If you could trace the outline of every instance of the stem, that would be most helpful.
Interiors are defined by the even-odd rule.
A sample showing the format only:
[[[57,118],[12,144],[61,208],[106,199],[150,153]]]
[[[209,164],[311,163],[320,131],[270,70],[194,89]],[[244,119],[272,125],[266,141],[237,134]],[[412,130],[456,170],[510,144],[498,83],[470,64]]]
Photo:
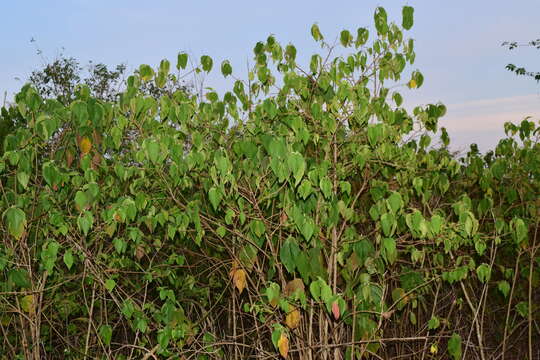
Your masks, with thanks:
[[[88,358],[89,346],[89,342],[92,324],[93,311],[94,305],[95,296],[96,282],[94,281],[91,300],[89,315],[87,331],[85,343],[84,359]]]
[[[536,251],[536,242],[538,226],[538,221],[535,227],[535,233],[533,238],[533,242],[531,250],[530,259],[528,285],[528,343],[529,359],[533,359],[532,333],[532,323],[533,325],[532,316],[532,286],[534,263],[534,259]]]
[[[506,350],[506,344],[508,333],[508,329],[512,300],[518,273],[519,261],[522,253],[519,250],[514,269],[514,276],[511,289],[509,298],[508,303],[506,315],[504,333],[503,337],[502,356],[502,360],[506,359],[505,358]]]

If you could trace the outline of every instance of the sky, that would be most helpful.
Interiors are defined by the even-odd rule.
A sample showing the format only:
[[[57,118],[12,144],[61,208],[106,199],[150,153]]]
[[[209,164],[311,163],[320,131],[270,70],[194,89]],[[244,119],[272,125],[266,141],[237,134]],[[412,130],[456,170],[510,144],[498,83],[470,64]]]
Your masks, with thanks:
[[[500,45],[505,40],[524,42],[539,38],[538,19],[540,0],[522,0],[518,2],[495,0],[486,1],[372,0],[341,1],[297,0],[248,1],[242,0],[226,1],[120,0],[86,0],[6,1],[0,2],[1,19],[0,26],[0,93],[10,99],[32,72],[61,53],[74,57],[84,64],[91,60],[113,66],[124,62],[132,70],[142,63],[157,66],[162,58],[168,58],[174,65],[177,52],[186,51],[194,58],[209,54],[217,65],[224,59],[231,60],[236,77],[246,78],[248,62],[252,62],[252,50],[255,43],[273,34],[282,44],[293,43],[298,50],[300,59],[307,59],[320,49],[310,36],[311,25],[316,22],[327,40],[337,38],[341,30],[348,29],[354,34],[359,26],[373,29],[373,12],[378,5],[387,9],[389,20],[401,24],[401,8],[405,5],[414,6],[415,24],[406,35],[415,39],[416,60],[411,70],[419,69],[426,79],[421,89],[402,91],[407,107],[440,102],[447,106],[447,115],[439,122],[449,130],[454,150],[466,150],[470,143],[477,143],[482,151],[494,148],[503,133],[503,125],[505,121],[519,122],[529,115],[536,121],[540,118],[540,84],[505,70],[506,63],[514,63],[540,72],[540,50],[524,47],[510,51]],[[217,67],[205,80],[204,85],[220,90],[228,88],[231,82],[222,78]],[[38,47],[42,52],[42,57],[35,54]]]

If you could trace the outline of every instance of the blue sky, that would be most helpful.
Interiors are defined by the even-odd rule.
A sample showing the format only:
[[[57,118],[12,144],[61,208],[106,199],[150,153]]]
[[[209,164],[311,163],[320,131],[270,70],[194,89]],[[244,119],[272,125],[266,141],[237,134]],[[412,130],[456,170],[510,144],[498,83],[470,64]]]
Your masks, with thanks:
[[[292,42],[306,59],[319,49],[311,39],[309,28],[316,21],[327,39],[333,39],[344,28],[354,30],[361,26],[373,27],[373,11],[378,6],[385,6],[390,19],[399,23],[403,4],[415,7],[415,25],[408,35],[415,39],[417,56],[413,69],[418,68],[425,76],[424,86],[419,90],[403,92],[409,106],[441,101],[448,106],[448,114],[441,122],[451,133],[454,147],[462,149],[470,142],[477,142],[483,150],[494,146],[502,133],[502,124],[506,121],[520,121],[528,114],[540,119],[540,85],[528,79],[517,77],[503,69],[509,61],[540,71],[540,50],[525,48],[509,51],[500,46],[503,40],[526,41],[540,37],[538,26],[539,1],[527,0],[516,2],[495,0],[489,1],[408,1],[390,0],[322,1],[276,0],[263,2],[238,0],[234,1],[200,1],[76,0],[68,1],[49,0],[45,1],[1,1],[0,8],[2,19],[0,26],[0,93],[7,92],[9,98],[23,83],[31,71],[43,63],[29,40],[33,37],[47,59],[52,59],[64,49],[64,53],[85,63],[89,60],[113,65],[124,62],[132,69],[142,63],[156,65],[165,57],[174,62],[178,51],[186,51],[197,58],[204,54],[211,55],[218,64],[224,59],[231,59],[236,77],[244,77],[254,44],[272,34],[282,43]],[[216,72],[205,80],[205,85],[220,89],[226,88],[229,84]]]

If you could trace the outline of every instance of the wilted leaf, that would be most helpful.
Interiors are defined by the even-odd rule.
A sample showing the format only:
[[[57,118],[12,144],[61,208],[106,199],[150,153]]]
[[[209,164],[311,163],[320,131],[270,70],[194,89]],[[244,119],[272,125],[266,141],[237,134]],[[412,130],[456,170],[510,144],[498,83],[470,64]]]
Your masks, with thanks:
[[[300,311],[292,306],[292,310],[286,315],[286,324],[290,329],[294,329],[298,327],[300,323],[301,317]]]
[[[92,144],[91,140],[87,137],[82,137],[80,141],[79,142],[79,147],[82,155],[86,155],[87,154],[91,151],[92,145]]]
[[[278,341],[278,348],[280,353],[283,358],[287,359],[289,348],[289,341],[288,339],[283,332],[282,332],[280,337]]]
[[[305,287],[303,282],[302,279],[296,278],[287,283],[284,289],[284,295],[286,296],[290,296],[294,294],[295,292],[299,291],[303,293],[305,291]]]
[[[34,295],[30,294],[30,295],[23,296],[20,301],[20,305],[24,312],[25,311],[26,313],[33,314],[34,312]]]
[[[247,284],[246,283],[246,272],[242,269],[238,269],[234,271],[233,276],[233,282],[235,286],[238,290],[240,294],[242,293]]]

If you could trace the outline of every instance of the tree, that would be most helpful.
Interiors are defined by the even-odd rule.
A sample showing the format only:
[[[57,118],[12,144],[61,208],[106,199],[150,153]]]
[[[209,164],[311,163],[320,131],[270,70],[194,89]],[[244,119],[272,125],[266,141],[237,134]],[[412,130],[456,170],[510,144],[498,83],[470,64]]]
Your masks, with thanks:
[[[92,96],[103,101],[114,101],[126,86],[125,80],[126,64],[119,64],[111,71],[106,64],[89,62],[87,66],[82,67],[77,59],[62,54],[51,62],[45,63],[41,69],[32,71],[28,81],[37,89],[39,95],[44,98],[54,98],[65,104],[69,104],[75,99],[77,87],[83,84],[87,85]],[[141,93],[157,98],[166,94],[172,95],[176,90],[189,91],[189,86],[182,82],[173,74],[169,74],[163,87],[158,87],[151,84],[141,84]]]
[[[517,66],[513,64],[506,65],[506,69],[514,73],[519,76],[525,76],[530,77],[539,82],[540,80],[540,72],[528,71],[523,67]],[[540,50],[540,39],[536,39],[524,44],[519,43],[514,41],[515,42],[509,42],[507,41],[502,43],[502,46],[506,46],[510,51],[519,47],[533,47]]]

